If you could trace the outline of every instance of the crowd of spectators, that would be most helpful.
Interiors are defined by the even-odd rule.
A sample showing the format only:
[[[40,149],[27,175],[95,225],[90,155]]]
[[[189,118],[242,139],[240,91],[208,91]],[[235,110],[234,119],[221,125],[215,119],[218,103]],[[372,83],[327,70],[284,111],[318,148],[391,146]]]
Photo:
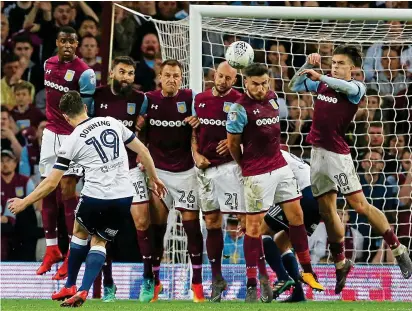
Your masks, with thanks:
[[[2,260],[41,260],[44,242],[40,215],[41,203],[15,218],[6,208],[8,197],[27,195],[39,181],[38,165],[42,135],[45,124],[45,99],[43,62],[56,53],[55,41],[59,27],[70,25],[78,31],[79,45],[77,53],[96,73],[98,84],[102,83],[102,58],[100,54],[101,23],[111,23],[101,19],[102,3],[78,1],[66,2],[1,1],[1,179]],[[412,41],[407,44],[387,44],[377,43],[362,46],[365,57],[363,66],[353,72],[353,78],[367,83],[367,94],[359,105],[359,110],[349,129],[347,136],[366,197],[385,213],[405,245],[411,249],[412,223],[411,203],[412,181],[412,85]],[[223,33],[204,33],[203,60],[205,89],[212,87],[214,68],[223,60],[226,47],[236,40],[248,40],[255,49],[255,61],[267,63],[270,71],[270,84],[279,97],[283,144],[296,155],[309,160],[311,147],[304,141],[309,132],[313,115],[313,97],[311,93],[294,94],[288,88],[288,82],[305,60],[303,54],[318,53],[322,56],[320,71],[326,74],[330,73],[333,42],[309,43],[273,40],[255,40]],[[137,62],[135,88],[145,92],[159,88],[158,73],[162,59],[160,42],[155,25],[149,18],[165,21],[177,21],[189,15],[189,1],[124,1],[118,3],[144,15],[134,14],[115,6],[112,56],[131,55]],[[356,217],[342,201],[341,216],[347,228],[347,240],[352,249],[347,255],[361,262],[392,262],[393,258],[384,255],[386,247],[360,215]],[[290,2],[246,1],[208,2],[210,4],[361,7],[386,7],[407,9],[411,2],[393,1],[324,1],[296,1]],[[140,255],[135,246],[134,226],[131,221],[114,245],[115,260],[128,261],[140,261]],[[231,231],[236,227],[235,220],[229,217],[227,223],[225,262],[242,262],[241,237]],[[312,255],[319,261],[327,258],[327,244],[320,224],[318,234],[312,238]],[[391,21],[381,21],[396,33],[401,32],[406,23]],[[16,189],[7,194],[4,190],[9,184]],[[242,78],[240,74],[236,86],[242,90]]]

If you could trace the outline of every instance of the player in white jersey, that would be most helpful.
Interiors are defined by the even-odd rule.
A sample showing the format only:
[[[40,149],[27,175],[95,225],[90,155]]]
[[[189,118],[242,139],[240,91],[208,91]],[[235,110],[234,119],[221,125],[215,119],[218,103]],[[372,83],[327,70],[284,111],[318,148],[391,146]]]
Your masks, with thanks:
[[[288,233],[289,225],[285,214],[279,205],[270,207],[261,225],[261,231],[265,255],[266,260],[277,276],[277,281],[274,285],[273,290],[274,299],[292,286],[295,287],[292,294],[285,302],[297,302],[305,300],[305,296],[300,282],[301,278],[299,274],[298,264],[296,258],[290,249],[290,243]],[[304,222],[307,233],[310,236],[316,228],[320,220],[319,208],[316,200],[313,196],[311,189],[310,174],[310,166],[301,159],[288,152],[281,150],[282,154],[292,171],[302,192],[302,197],[300,201],[304,217]],[[315,290],[321,290],[316,284],[309,282],[307,283]],[[277,234],[274,242],[272,237]],[[303,281],[306,281],[303,276]]]
[[[15,214],[20,212],[28,206],[41,199],[55,189],[72,161],[85,168],[85,182],[77,208],[73,236],[70,246],[71,250],[68,263],[68,278],[66,284],[59,292],[52,295],[53,300],[65,300],[60,306],[78,307],[83,304],[95,279],[100,272],[106,257],[105,242],[113,240],[121,226],[124,218],[129,216],[133,193],[133,186],[129,178],[128,169],[128,160],[125,145],[140,155],[141,162],[145,165],[152,191],[160,197],[165,197],[167,189],[157,176],[152,159],[146,147],[122,123],[111,117],[88,118],[86,108],[82,101],[79,93],[75,91],[70,91],[62,97],[59,107],[68,123],[76,128],[63,143],[58,152],[58,158],[50,175],[25,199],[11,198],[9,209]],[[76,281],[81,265],[85,259],[86,268],[81,287],[77,290]],[[88,251],[87,238],[91,235],[91,247]]]

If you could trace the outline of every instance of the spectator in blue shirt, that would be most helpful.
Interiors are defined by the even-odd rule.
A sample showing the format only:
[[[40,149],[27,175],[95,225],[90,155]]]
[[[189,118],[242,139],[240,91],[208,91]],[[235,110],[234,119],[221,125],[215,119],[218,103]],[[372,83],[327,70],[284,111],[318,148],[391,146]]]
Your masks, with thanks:
[[[243,248],[243,242],[244,238],[242,233],[237,231],[238,225],[238,220],[235,215],[229,215],[227,219],[225,239],[224,238],[223,264],[245,264],[245,260]]]

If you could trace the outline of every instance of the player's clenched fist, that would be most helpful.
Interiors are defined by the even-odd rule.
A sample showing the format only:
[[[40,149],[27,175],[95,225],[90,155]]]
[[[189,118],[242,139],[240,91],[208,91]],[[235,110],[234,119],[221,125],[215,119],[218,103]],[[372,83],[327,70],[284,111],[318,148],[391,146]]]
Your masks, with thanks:
[[[205,169],[211,164],[209,160],[205,157],[202,155],[198,153],[195,153],[194,156],[194,160],[197,168],[201,169]]]
[[[310,54],[307,58],[307,63],[311,65],[320,65],[321,58],[320,54],[316,53],[314,53]]]

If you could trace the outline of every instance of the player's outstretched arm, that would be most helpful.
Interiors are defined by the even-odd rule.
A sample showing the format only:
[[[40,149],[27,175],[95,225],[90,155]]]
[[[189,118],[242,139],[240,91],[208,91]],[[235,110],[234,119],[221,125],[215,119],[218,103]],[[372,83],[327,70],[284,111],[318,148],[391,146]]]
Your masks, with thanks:
[[[360,82],[351,80],[352,81],[347,81],[323,75],[321,75],[320,80],[328,85],[328,87],[345,94],[349,96],[355,96],[359,95],[359,100],[364,95],[366,90],[364,84]]]
[[[137,153],[141,162],[145,168],[145,170],[150,180],[149,182],[151,185],[151,189],[158,197],[162,198],[166,195],[167,191],[166,187],[163,183],[158,177],[155,168],[153,160],[151,156],[147,147],[140,141],[134,136],[134,139],[126,145],[130,149]]]
[[[33,192],[23,199],[15,198],[10,199],[8,207],[13,214],[17,214],[21,212],[31,205],[45,197],[55,189],[58,185],[65,171],[58,169],[54,168],[48,177],[45,179],[37,186]]]
[[[296,92],[306,91],[307,92],[316,92],[319,82],[311,81],[306,74],[302,74],[305,70],[312,69],[316,65],[320,65],[320,54],[314,53],[309,55],[306,62],[295,74],[292,78],[288,85],[291,91]]]

